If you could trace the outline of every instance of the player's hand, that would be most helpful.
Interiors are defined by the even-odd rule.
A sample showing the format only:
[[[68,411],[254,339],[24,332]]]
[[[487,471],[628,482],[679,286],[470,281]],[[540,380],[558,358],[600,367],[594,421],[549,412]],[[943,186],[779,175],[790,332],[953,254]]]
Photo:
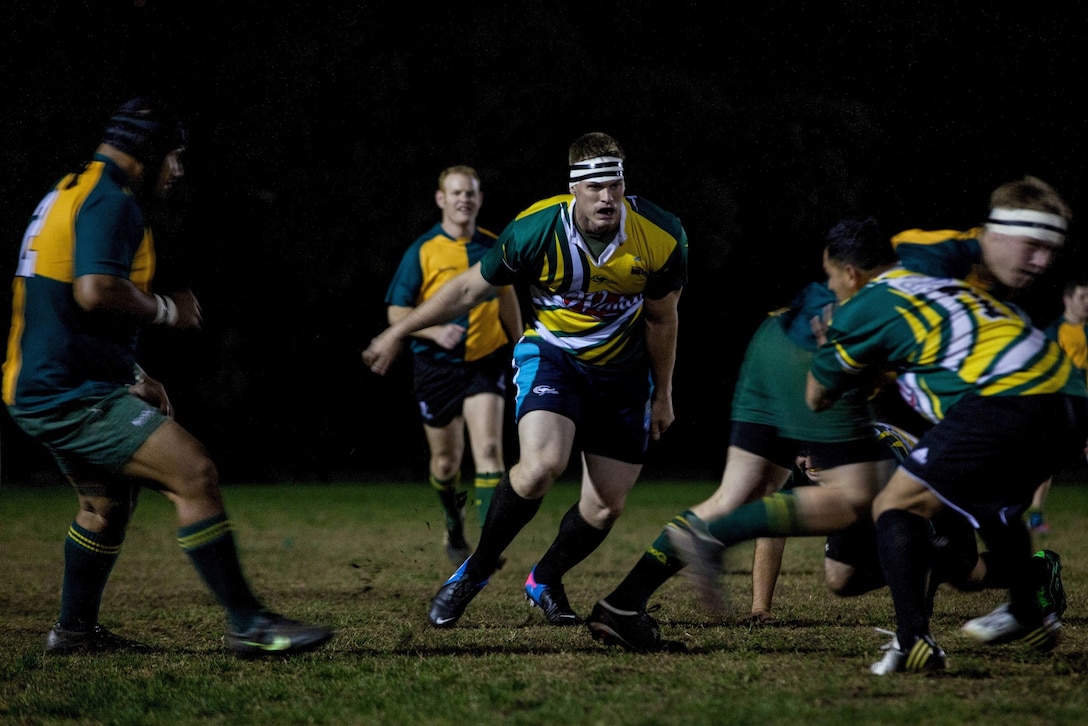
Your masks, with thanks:
[[[437,333],[433,339],[436,344],[447,350],[451,350],[463,340],[466,327],[456,324],[448,324],[439,326]]]
[[[156,407],[166,416],[173,417],[174,411],[162,383],[145,375],[142,380],[127,387],[129,392],[151,405]]]
[[[177,320],[173,327],[184,329],[199,329],[202,325],[202,313],[200,304],[190,289],[170,293],[169,297],[173,300],[177,308],[178,315]]]
[[[810,319],[810,327],[816,340],[818,346],[824,345],[827,340],[827,334],[836,304],[830,303],[823,308],[821,316],[815,316]]]
[[[651,418],[650,433],[653,440],[658,441],[675,420],[674,412],[670,396],[659,398],[655,397],[652,402],[651,409]]]
[[[402,348],[402,340],[388,330],[374,338],[362,353],[362,361],[373,372],[379,375],[385,375],[399,354]]]

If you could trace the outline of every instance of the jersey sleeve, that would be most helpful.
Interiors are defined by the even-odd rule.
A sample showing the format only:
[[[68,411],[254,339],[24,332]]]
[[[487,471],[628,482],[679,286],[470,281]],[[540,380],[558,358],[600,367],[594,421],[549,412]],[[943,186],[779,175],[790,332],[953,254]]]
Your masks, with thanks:
[[[839,307],[835,312],[827,333],[827,342],[818,349],[812,361],[811,372],[814,378],[831,392],[840,395],[851,389],[872,385],[876,375],[896,352],[894,343],[901,321],[893,306],[872,305],[884,291],[874,288],[865,288]],[[891,307],[892,315],[882,314]]]
[[[663,266],[649,274],[645,292],[647,298],[656,300],[684,287],[688,279],[687,267],[688,251],[688,239],[685,231],[681,226],[675,236],[676,244]]]
[[[413,244],[404,254],[386,292],[385,303],[389,305],[404,307],[414,307],[418,305],[420,291],[422,287],[422,269],[419,258],[419,244]]]
[[[123,194],[92,194],[77,214],[74,223],[75,237],[74,276],[102,274],[120,277],[128,277],[136,254],[144,235],[143,217],[133,198]]]

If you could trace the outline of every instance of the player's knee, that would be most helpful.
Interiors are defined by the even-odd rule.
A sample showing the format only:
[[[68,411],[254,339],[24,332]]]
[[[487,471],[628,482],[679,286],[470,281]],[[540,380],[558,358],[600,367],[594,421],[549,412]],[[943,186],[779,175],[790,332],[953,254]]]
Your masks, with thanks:
[[[837,561],[825,559],[825,581],[830,592],[838,596],[845,596],[849,589],[850,581],[855,571],[853,567]]]
[[[439,481],[445,482],[455,477],[459,469],[459,462],[455,462],[452,457],[444,456],[432,457],[430,466],[431,474]]]
[[[86,497],[80,496],[80,512],[78,518],[82,526],[92,531],[100,533],[112,532],[117,533],[125,531],[135,508],[135,500],[130,498],[118,498],[103,496]]]
[[[177,494],[189,499],[220,499],[219,487],[218,471],[214,462],[208,456],[198,456],[188,460],[184,469],[178,473]]]
[[[600,530],[606,530],[610,529],[623,513],[624,507],[622,503],[617,505],[611,505],[603,504],[594,507],[587,517],[583,508],[583,517],[590,526]]]

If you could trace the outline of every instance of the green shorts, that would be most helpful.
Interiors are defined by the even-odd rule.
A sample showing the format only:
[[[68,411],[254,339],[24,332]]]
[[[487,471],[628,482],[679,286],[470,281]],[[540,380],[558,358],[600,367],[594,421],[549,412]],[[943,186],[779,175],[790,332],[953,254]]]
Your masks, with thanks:
[[[105,397],[78,399],[46,411],[28,412],[9,405],[9,412],[18,426],[50,452],[65,475],[76,481],[118,474],[153,432],[168,419],[156,408],[129,392],[127,386],[122,386]]]
[[[806,380],[813,353],[802,348],[789,339],[777,317],[768,317],[755,332],[747,348],[735,388],[731,416],[731,420],[766,425],[775,428],[779,436],[806,442],[835,442],[873,437],[869,404],[860,390],[850,391],[825,411],[817,413],[808,408],[805,401]]]

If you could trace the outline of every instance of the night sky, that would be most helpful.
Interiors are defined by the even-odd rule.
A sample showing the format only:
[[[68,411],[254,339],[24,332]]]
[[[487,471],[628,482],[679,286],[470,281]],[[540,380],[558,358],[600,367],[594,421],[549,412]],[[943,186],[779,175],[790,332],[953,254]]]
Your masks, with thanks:
[[[373,3],[274,3],[78,2],[59,8],[21,0],[4,3],[0,67],[6,93],[0,117],[3,146],[0,277],[10,279],[27,215],[54,180],[93,151],[109,112],[128,96],[152,92],[180,105],[192,129],[186,194],[157,229],[160,286],[190,284],[205,307],[203,332],[153,331],[145,339],[145,368],[168,384],[180,421],[205,441],[229,480],[421,475],[426,452],[410,394],[407,358],[383,380],[362,368],[358,352],[384,324],[383,293],[404,248],[438,219],[432,196],[438,171],[461,162],[480,170],[485,197],[479,224],[497,232],[530,202],[566,190],[566,146],[579,134],[596,129],[616,136],[628,155],[628,192],[647,197],[681,217],[690,237],[691,280],[683,295],[675,401],[678,423],[652,450],[649,469],[718,478],[724,457],[733,380],[747,338],[766,311],[784,304],[801,285],[819,277],[820,236],[843,214],[876,214],[890,233],[909,227],[965,229],[981,221],[992,188],[1024,174],[1038,175],[1058,188],[1075,210],[1088,209],[1083,94],[1085,12],[1030,5],[1016,12],[964,2],[922,2],[890,11],[891,3],[834,2],[694,3],[505,3],[498,9]],[[1076,220],[1067,252],[1023,304],[1042,325],[1060,310],[1060,283],[1086,266]],[[3,481],[18,480],[52,464],[4,420]]]

